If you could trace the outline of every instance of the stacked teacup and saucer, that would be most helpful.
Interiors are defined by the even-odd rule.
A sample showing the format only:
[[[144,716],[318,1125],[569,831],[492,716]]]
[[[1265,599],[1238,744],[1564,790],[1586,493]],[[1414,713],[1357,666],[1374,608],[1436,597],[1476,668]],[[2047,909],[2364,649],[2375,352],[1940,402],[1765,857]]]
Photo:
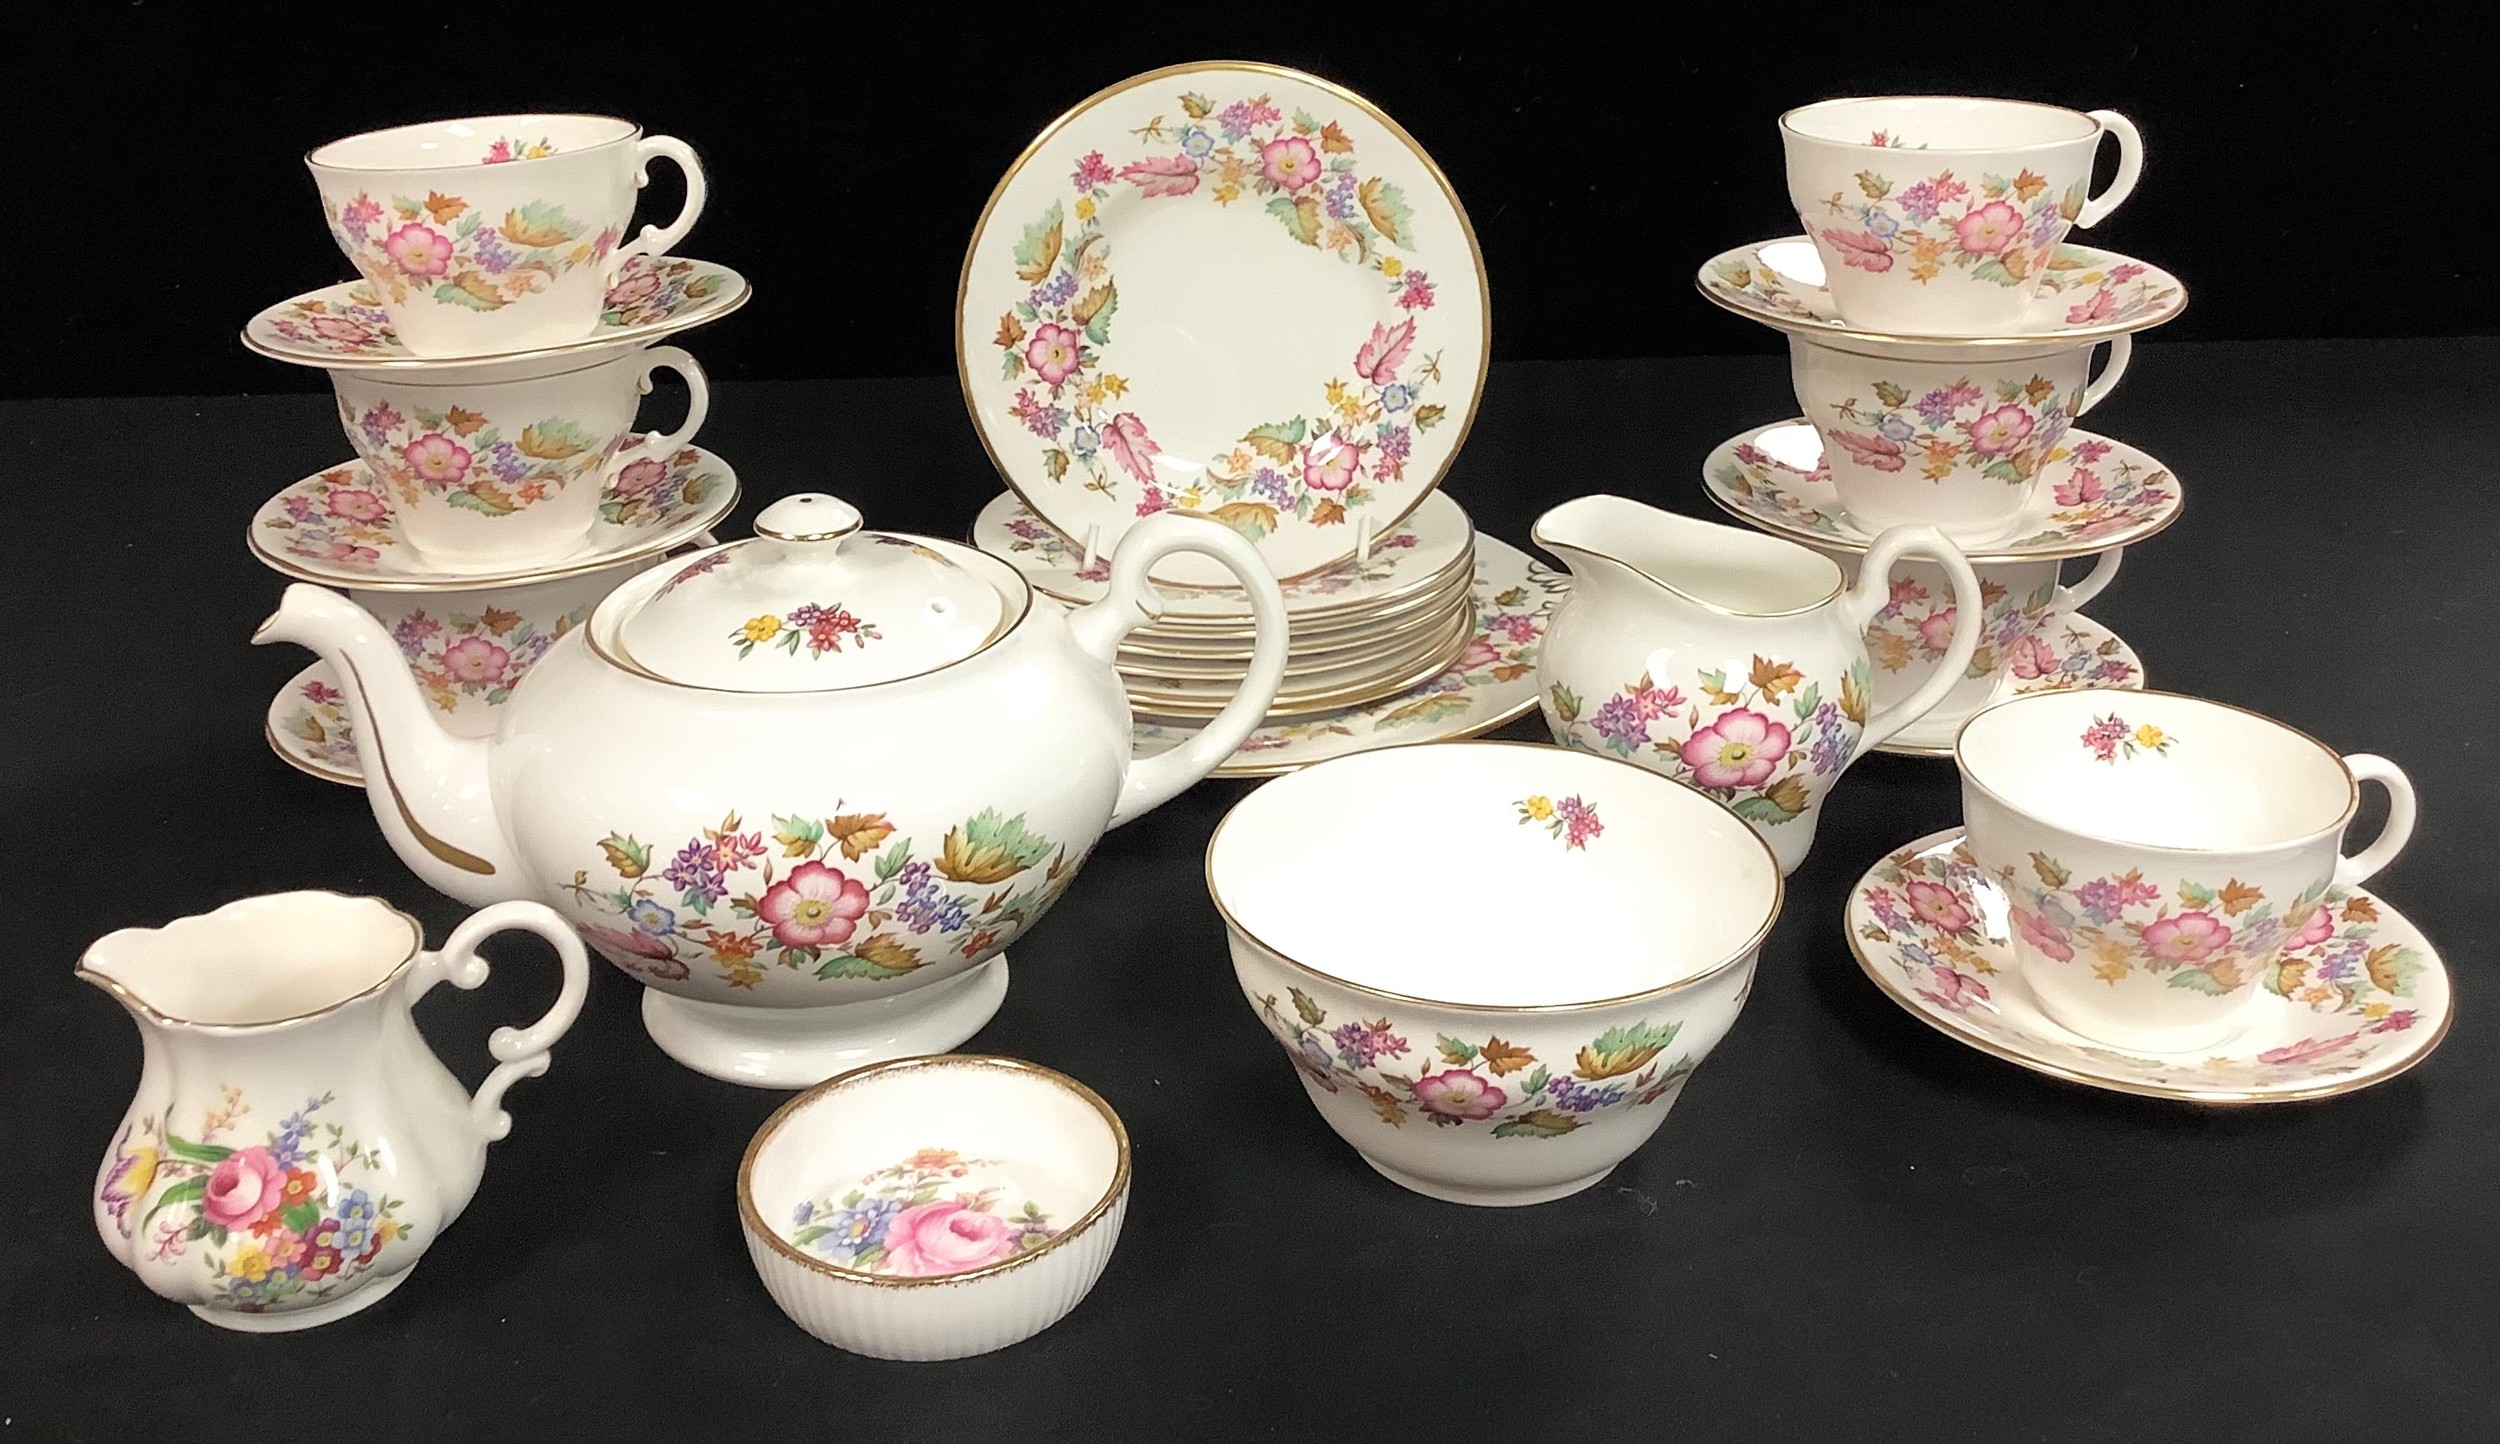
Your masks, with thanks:
[[[345,137],[307,156],[331,233],[363,279],[308,292],[259,313],[242,335],[254,352],[328,373],[354,458],[290,484],[258,508],[247,535],[254,556],[285,577],[340,588],[385,622],[419,685],[456,734],[492,733],[502,704],[544,651],[626,578],[703,536],[737,501],[736,475],[719,457],[690,444],[708,410],[708,381],[691,354],[660,340],[730,313],[748,299],[747,282],[727,267],[668,254],[701,212],[707,188],[693,149],[621,119],[579,115],[512,115],[425,123]],[[294,676],[268,709],[267,738],[282,759],[313,775],[353,785],[362,781],[337,677],[319,663]],[[625,239],[652,158],[672,159],[686,177],[686,201],[675,221]],[[681,378],[690,396],[684,421],[672,432],[635,430],[639,404],[663,369]]]
[[[1800,417],[1728,438],[1705,461],[1702,480],[1713,502],[1750,525],[1824,551],[1849,569],[1887,526],[1927,523],[1958,543],[1978,573],[1987,607],[1980,645],[1959,686],[1930,714],[1881,745],[1888,752],[1947,757],[1959,725],[1990,702],[2032,691],[2142,688],[2143,668],[2129,644],[2079,610],[2112,581],[2124,550],[2174,521],[2182,491],[2167,467],[2141,450],[2077,425],[2125,374],[2134,334],[2177,316],[2187,292],[2171,273],[2141,260],[2065,241],[2069,230],[2105,218],[2134,188],[2142,160],[2136,130],[2123,116],[2006,100],[1935,96],[1826,100],[1781,117],[1790,195],[1808,234],[1739,247],[1705,263],[1696,282],[1715,304],[1787,334]],[[1932,673],[1954,632],[1954,600],[1941,570],[1910,565],[1866,630],[1878,706],[1909,695]],[[2118,173],[2101,195],[2090,195],[2091,165],[2104,135],[2118,138]],[[2109,356],[2096,378],[2091,359],[2101,345]]]

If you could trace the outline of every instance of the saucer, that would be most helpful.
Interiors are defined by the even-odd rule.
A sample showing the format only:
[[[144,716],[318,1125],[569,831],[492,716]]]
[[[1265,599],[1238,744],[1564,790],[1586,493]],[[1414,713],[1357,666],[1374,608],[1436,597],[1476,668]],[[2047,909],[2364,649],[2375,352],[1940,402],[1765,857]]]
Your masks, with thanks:
[[[2009,562],[2081,556],[2143,541],[2175,521],[2182,503],[2181,486],[2165,465],[2139,449],[2075,427],[2049,455],[2063,479],[2041,487],[2007,539],[1964,548],[1970,563]],[[1713,449],[1701,473],[1710,498],[1724,510],[1768,532],[1828,550],[1863,552],[1873,538],[1843,513],[1824,466],[1820,438],[1808,422],[1794,419],[1734,436]]]
[[[1358,563],[1353,560],[1281,586],[1289,616],[1307,628],[1390,609],[1427,594],[1467,564],[1476,539],[1472,522],[1458,502],[1435,490],[1395,529],[1373,540],[1370,558]],[[1051,529],[1013,493],[1002,493],[981,510],[970,533],[973,546],[1009,562],[1039,591],[1076,606],[1101,597],[1109,579],[1108,545],[1088,564],[1081,549]],[[1197,626],[1249,633],[1253,626],[1247,594],[1237,586],[1164,590],[1158,627]]]
[[[1419,686],[1364,706],[1258,729],[1213,775],[1224,777],[1264,777],[1284,774],[1326,759],[1379,748],[1476,736],[1536,710],[1535,668],[1550,613],[1570,584],[1568,576],[1491,537],[1478,537],[1474,590],[1478,626],[1454,665]],[[1141,752],[1161,751],[1187,740],[1196,728],[1141,720],[1133,730]]]
[[[2108,628],[2079,612],[2072,612],[2054,622],[2044,636],[2058,657],[2058,667],[2026,680],[2010,672],[2001,674],[1996,691],[1980,707],[1933,712],[1906,727],[1873,750],[1896,755],[1950,759],[1955,737],[1963,723],[1983,707],[2013,696],[2045,691],[2102,690],[2141,691],[2146,685],[2142,663],[2132,647]]]
[[[2004,897],[1968,857],[1958,827],[1916,841],[1885,858],[1856,883],[1846,909],[1846,930],[1861,967],[1893,1000],[1936,1029],[2008,1062],[2068,1081],[2119,1092],[2211,1104],[2282,1102],[2348,1093],[2390,1079],[2417,1063],[2439,1043],[2453,1016],[2447,970],[2436,951],[2407,919],[2367,891],[2331,888],[2324,897],[2337,922],[2331,939],[2296,952],[2272,972],[2248,1006],[2247,1023],[2232,1040],[2193,1055],[2149,1056],[2119,1051],[2081,1037],[2044,1017],[2025,984],[2004,931]],[[1954,933],[1934,919],[1962,924]]]
[[[1794,236],[1732,249],[1705,262],[1695,278],[1701,292],[1722,308],[1782,331],[1864,354],[1913,359],[1951,360],[1975,347],[1998,351],[2086,344],[2148,329],[2173,319],[2186,306],[2187,292],[2178,278],[2160,267],[2114,252],[2076,244],[2059,244],[2024,320],[2000,334],[1977,336],[1910,336],[1852,328],[1838,316],[1827,288],[1822,257],[1807,237]]]
[[[262,311],[248,323],[241,338],[249,349],[279,361],[332,369],[441,369],[574,356],[586,351],[640,346],[729,314],[744,304],[751,293],[744,278],[729,268],[705,261],[667,256],[629,260],[608,292],[607,305],[596,330],[579,340],[535,349],[454,356],[415,357],[399,341],[368,282],[341,283],[303,294]]]
[[[1279,579],[1295,580],[1348,560],[1363,528],[1388,533],[1435,489],[1471,425],[1487,363],[1489,297],[1477,240],[1446,176],[1394,121],[1358,96],[1310,75],[1265,64],[1207,61],[1136,75],[1082,101],[1037,137],[991,193],[967,251],[955,306],[959,377],[975,426],[1005,483],[1062,537],[1107,551],[1139,517],[1173,508],[1213,515],[1255,542]],[[1230,585],[1230,574],[1197,553],[1172,556],[1159,579],[1195,586]]]
[[[270,702],[264,730],[267,742],[282,760],[316,778],[352,786],[362,786],[362,774],[341,692],[327,662],[317,662],[300,670]]]
[[[345,463],[292,484],[264,503],[255,515],[246,538],[255,556],[276,571],[300,580],[372,591],[421,591],[480,588],[553,580],[660,555],[708,530],[735,505],[739,490],[734,472],[713,453],[688,446],[667,459],[663,473],[628,496],[611,489],[600,504],[601,518],[580,548],[557,559],[528,566],[465,570],[424,563],[401,546],[385,488],[371,477],[362,461]]]

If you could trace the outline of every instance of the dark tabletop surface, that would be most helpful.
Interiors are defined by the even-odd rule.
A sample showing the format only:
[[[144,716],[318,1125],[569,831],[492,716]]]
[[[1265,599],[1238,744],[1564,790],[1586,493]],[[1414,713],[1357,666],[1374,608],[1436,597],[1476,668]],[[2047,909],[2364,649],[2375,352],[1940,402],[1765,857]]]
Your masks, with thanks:
[[[1066,900],[1016,949],[1014,989],[974,1047],[1059,1066],[1103,1093],[1133,1133],[1136,1191],[1125,1234],[1098,1289],[1059,1327],[1001,1354],[945,1365],[877,1363],[821,1347],[775,1310],[745,1257],[731,1201],[734,1165],[753,1128],[782,1100],[682,1070],[643,1037],[632,983],[605,968],[547,1078],[522,1083],[474,1204],[391,1300],[314,1332],[259,1338],[213,1330],[145,1291],[96,1241],[84,1196],[139,1071],[132,1025],[70,969],[93,936],[292,886],[377,893],[423,917],[437,944],[464,910],[417,884],[383,845],[360,794],[295,773],[265,750],[262,711],[305,654],[245,644],[282,586],[243,550],[245,520],[271,491],[346,454],[326,397],[0,403],[0,448],[22,500],[10,590],[0,875],[23,890],[0,1033],[1,1146],[25,1168],[0,1231],[0,1427],[25,1438],[809,1437],[1806,1438],[2495,1437],[2500,1425],[2500,1013],[2492,999],[2500,494],[2500,341],[2169,346],[2154,339],[2092,425],[2161,457],[2183,480],[2187,509],[2090,609],[2140,650],[2154,685],[2236,701],[2409,769],[2424,809],[2411,849],[2372,886],[2422,927],[2458,978],[2459,1016],[2441,1051],[2395,1082],[2343,1099],[2224,1113],[2101,1093],[2040,1079],[1930,1032],[1860,976],[1838,921],[1846,887],[1887,849],[1956,820],[1951,764],[1871,757],[1842,782],[1767,948],[1749,1007],[1653,1141],[1595,1190],[1540,1208],[1480,1211],[1422,1199],[1382,1181],[1321,1123],[1238,994],[1200,874],[1203,842],[1245,783],[1207,783],[1105,841]],[[1750,359],[1497,367],[1451,487],[1486,531],[1518,542],[1543,507],[1600,488],[1707,516],[1697,465],[1722,437],[1791,414],[1783,363]],[[993,487],[951,381],[722,385],[702,440],[742,475],[738,535],[761,501],[801,488],[839,489],[884,527],[959,534]],[[542,944],[511,937],[486,988],[429,999],[422,1024],[464,1080],[483,1076],[489,1028],[536,1013],[553,988]]]

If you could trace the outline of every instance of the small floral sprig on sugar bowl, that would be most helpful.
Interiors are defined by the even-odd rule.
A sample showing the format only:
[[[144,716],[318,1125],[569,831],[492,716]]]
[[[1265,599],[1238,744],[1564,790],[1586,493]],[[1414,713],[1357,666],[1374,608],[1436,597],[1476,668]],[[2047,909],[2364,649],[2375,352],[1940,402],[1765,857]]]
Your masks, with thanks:
[[[2149,724],[2131,727],[2119,714],[2097,717],[2081,736],[2082,744],[2089,749],[2096,760],[2113,763],[2122,757],[2132,759],[2145,752],[2166,756],[2177,739],[2156,726]]]
[[[907,1158],[863,1176],[856,1186],[799,1203],[793,1211],[794,1244],[824,1253],[839,1264],[876,1275],[926,1277],[958,1273],[1002,1262],[1034,1249],[1057,1233],[1047,1213],[1030,1198],[1012,1210],[1003,1205],[1004,1184],[963,1187],[970,1174],[998,1169],[997,1160],[964,1158],[952,1149],[924,1148]]]
[[[1603,833],[1604,827],[1594,808],[1575,795],[1557,800],[1538,794],[1517,801],[1518,820],[1522,825],[1541,826],[1553,837],[1562,840],[1567,850],[1584,850],[1587,842]]]
[[[1680,1031],[1681,1021],[1641,1022],[1608,1030],[1581,1047],[1559,1073],[1528,1047],[1492,1035],[1480,1043],[1436,1034],[1429,1053],[1420,1052],[1405,1034],[1405,1025],[1388,1018],[1346,1020],[1330,1027],[1328,1010],[1298,987],[1289,987],[1290,1016],[1273,994],[1260,999],[1263,1019],[1312,1086],[1333,1095],[1351,1087],[1366,1099],[1381,1122],[1401,1128],[1419,1114],[1439,1128],[1490,1122],[1496,1139],[1553,1138],[1578,1130],[1600,1109],[1646,1106],[1677,1093],[1696,1065],[1689,1054],[1662,1068],[1658,1062]]]

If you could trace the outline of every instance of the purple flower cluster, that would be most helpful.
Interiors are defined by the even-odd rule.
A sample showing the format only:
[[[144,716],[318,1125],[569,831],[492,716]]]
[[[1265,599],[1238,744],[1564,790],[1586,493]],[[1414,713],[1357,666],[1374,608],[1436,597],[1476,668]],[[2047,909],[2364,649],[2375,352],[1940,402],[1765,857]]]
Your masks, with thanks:
[[[2074,889],[2074,898],[2084,911],[2086,918],[2096,924],[2107,925],[2116,921],[2120,914],[2123,904],[2116,882],[2109,878],[2097,878],[2084,883]]]
[[[1078,284],[1078,279],[1072,270],[1063,270],[1050,280],[1034,288],[1029,299],[1035,307],[1054,306],[1065,302],[1073,296]]]
[[[1933,218],[1937,213],[1942,200],[1930,183],[1922,180],[1907,187],[1900,192],[1897,199],[1904,212],[1913,219],[1922,222]]]
[[[392,627],[391,635],[404,655],[415,656],[422,653],[425,642],[440,632],[441,624],[420,610],[407,615]]]
[[[1330,1035],[1337,1046],[1341,1057],[1350,1067],[1361,1068],[1373,1067],[1379,1059],[1404,1057],[1410,1049],[1407,1040],[1391,1033],[1385,1020],[1372,1023],[1348,1022],[1334,1029]]]
[[[1046,439],[1054,438],[1068,425],[1069,415],[1065,408],[1055,405],[1044,405],[1035,408],[1025,419],[1028,430],[1037,436]]]
[[[925,934],[933,930],[951,934],[969,924],[969,906],[960,898],[943,891],[932,874],[930,864],[914,860],[896,876],[906,894],[895,910],[896,918],[915,934]]]
[[[365,412],[357,424],[369,443],[377,448],[387,444],[392,433],[405,424],[406,418],[386,403],[379,403]]]
[[[1817,775],[1836,775],[1846,767],[1853,749],[1848,727],[1835,704],[1827,700],[1819,705],[1809,722],[1814,734],[1809,753],[1809,763]]]
[[[1959,407],[1976,403],[1985,398],[1978,388],[1966,380],[1949,387],[1933,388],[1918,399],[1915,410],[1930,427],[1942,427],[1949,423]]]
[[[1600,707],[1591,719],[1591,726],[1619,751],[1630,752],[1647,741],[1647,725],[1631,694],[1617,694]]]
[[[1271,104],[1263,100],[1257,102],[1239,101],[1227,106],[1215,118],[1228,140],[1240,138],[1259,125],[1271,123],[1281,119],[1281,112]]]
[[[472,234],[473,253],[481,268],[490,275],[503,275],[518,258],[517,253],[505,246],[494,228],[484,227]]]
[[[2316,974],[2322,981],[2339,982],[2351,977],[2366,955],[2369,946],[2367,938],[2350,938],[2341,941],[2320,958],[2316,966]]]
[[[664,879],[681,890],[690,900],[698,897],[707,902],[717,902],[726,896],[726,884],[717,850],[709,840],[698,837],[685,844],[662,873]]]
[[[1354,214],[1357,202],[1355,177],[1350,173],[1340,173],[1327,192],[1325,205],[1328,215],[1338,219],[1346,219]]]
[[[1566,1075],[1552,1080],[1547,1087],[1556,1107],[1567,1113],[1583,1113],[1619,1102],[1628,1095],[1626,1089],[1613,1085],[1591,1086]]]
[[[1389,460],[1403,461],[1411,455],[1411,433],[1407,427],[1383,421],[1379,425],[1376,433],[1381,455]]]
[[[1251,489],[1254,493],[1280,506],[1289,505],[1293,499],[1292,486],[1285,476],[1271,467],[1260,467],[1253,476]]]
[[[274,1161],[281,1167],[292,1167],[304,1161],[308,1152],[306,1145],[312,1125],[308,1115],[320,1107],[323,1101],[317,1097],[308,1099],[303,1108],[282,1119],[278,1135],[271,1146]]]
[[[508,441],[498,441],[486,451],[485,465],[497,478],[509,484],[516,484],[529,474],[530,468],[529,461],[514,444]]]

